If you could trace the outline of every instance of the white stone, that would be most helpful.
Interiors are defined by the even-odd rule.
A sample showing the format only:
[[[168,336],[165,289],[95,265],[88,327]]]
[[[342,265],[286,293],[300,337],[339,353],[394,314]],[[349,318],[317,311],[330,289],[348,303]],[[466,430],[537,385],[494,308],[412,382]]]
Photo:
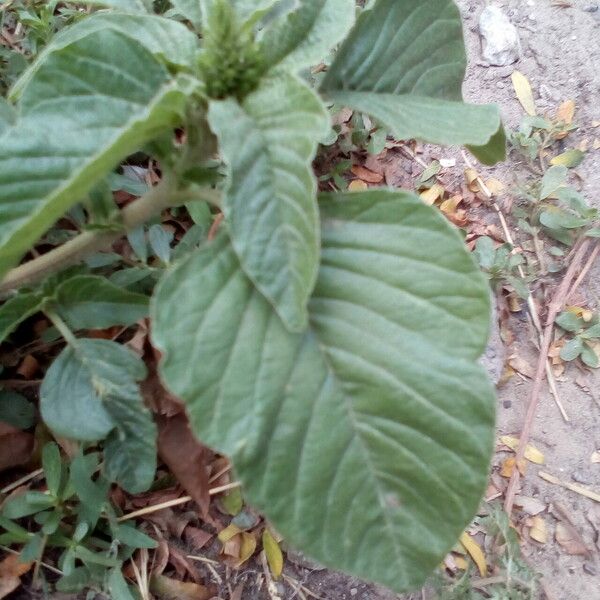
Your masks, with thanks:
[[[500,8],[492,5],[485,8],[481,14],[479,22],[479,26],[483,41],[483,58],[488,64],[496,66],[507,66],[519,60],[522,51],[519,36],[516,28]]]

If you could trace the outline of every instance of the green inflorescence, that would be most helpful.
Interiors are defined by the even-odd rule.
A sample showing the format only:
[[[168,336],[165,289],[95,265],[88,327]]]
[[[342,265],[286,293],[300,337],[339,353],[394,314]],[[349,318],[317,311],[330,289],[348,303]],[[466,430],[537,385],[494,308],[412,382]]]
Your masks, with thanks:
[[[255,39],[251,24],[241,24],[229,0],[216,0],[213,4],[208,20],[208,25],[205,29],[203,51],[199,60],[199,68],[206,86],[206,93],[210,98],[221,99],[232,96],[240,100],[257,87],[262,72],[263,60],[261,51]]]

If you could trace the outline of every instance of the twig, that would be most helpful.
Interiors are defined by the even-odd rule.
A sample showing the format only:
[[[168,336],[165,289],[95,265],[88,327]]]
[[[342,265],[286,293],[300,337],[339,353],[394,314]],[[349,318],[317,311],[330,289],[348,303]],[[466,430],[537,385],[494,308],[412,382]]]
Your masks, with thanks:
[[[44,562],[37,561],[39,565],[52,572],[61,576],[65,574],[60,570]],[[0,549],[8,553],[15,555],[20,556],[21,553],[1,544]]]
[[[548,473],[543,471],[539,471],[538,474],[541,478],[550,483],[557,485],[600,503],[600,493],[597,493],[583,486],[563,481]]]
[[[138,199],[129,204],[121,211],[119,224],[121,228],[117,231],[85,231],[62,245],[44,254],[9,271],[0,284],[0,295],[5,295],[9,292],[25,285],[38,282],[50,274],[81,261],[90,254],[109,248],[117,240],[123,236],[126,230],[132,229],[147,221],[152,216],[171,206],[182,204],[188,196],[187,192],[176,192],[170,177],[166,174],[160,183]]]
[[[0,494],[6,494],[31,480],[40,475],[43,474],[43,469],[40,468],[22,477],[16,481],[6,486],[0,490]]]
[[[515,460],[518,465],[523,458],[533,425],[533,421],[539,400],[544,374],[548,362],[547,357],[552,339],[555,319],[562,307],[576,272],[588,249],[590,241],[586,240],[581,243],[568,268],[563,280],[550,303],[545,328],[540,347],[538,363],[522,431],[520,437]],[[517,487],[519,482],[520,474],[518,469],[514,469],[506,491],[504,507],[507,514],[511,514]]]
[[[486,197],[492,205],[498,216],[507,242],[514,248],[515,243],[503,213],[500,207],[494,198],[491,192],[481,177],[478,174],[475,180]],[[546,358],[545,372],[553,398],[563,418],[567,422],[571,421],[560,399],[550,360]],[[543,339],[543,329],[536,304],[532,293],[528,290],[527,306],[533,324],[538,336],[538,340],[541,346]],[[525,273],[521,265],[517,265],[517,269],[520,277],[525,283],[526,280]],[[473,166],[464,150],[462,154],[465,164],[473,170]]]
[[[145,507],[122,516],[116,520],[120,522],[156,512],[168,508],[184,504],[192,500],[192,496],[185,496],[164,502],[158,504]],[[241,482],[233,482],[231,483],[216,487],[209,490],[209,495],[215,495],[241,486]]]

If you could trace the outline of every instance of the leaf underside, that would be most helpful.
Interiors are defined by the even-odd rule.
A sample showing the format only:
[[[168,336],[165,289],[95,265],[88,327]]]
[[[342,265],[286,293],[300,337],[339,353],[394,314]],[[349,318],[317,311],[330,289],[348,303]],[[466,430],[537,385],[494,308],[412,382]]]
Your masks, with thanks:
[[[484,162],[493,163],[504,158],[505,147],[498,108],[494,105],[474,105],[462,103],[461,89],[466,65],[466,58],[460,14],[453,0],[378,0],[372,7],[362,13],[353,29],[343,43],[320,88],[322,92],[337,103],[370,114],[400,139],[415,138],[442,144],[468,144],[477,157]]]
[[[201,440],[231,457],[250,502],[263,511],[290,543],[323,563],[381,583],[399,591],[420,585],[455,541],[472,516],[485,486],[493,439],[494,409],[493,394],[483,369],[476,362],[487,337],[489,300],[486,285],[458,236],[438,214],[410,194],[381,191],[322,197],[322,264],[309,308],[310,326],[301,334],[290,333],[270,306],[245,275],[225,234],[170,270],[157,289],[151,308],[154,342],[163,354],[161,373],[169,388],[186,402],[193,429]]]

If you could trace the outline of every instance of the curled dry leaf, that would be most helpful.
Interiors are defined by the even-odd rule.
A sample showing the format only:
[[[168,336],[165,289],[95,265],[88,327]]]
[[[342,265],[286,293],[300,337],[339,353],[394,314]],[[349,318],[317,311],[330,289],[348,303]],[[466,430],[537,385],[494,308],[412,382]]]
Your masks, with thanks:
[[[503,461],[500,473],[502,477],[508,478],[512,477],[513,472],[516,464],[516,457],[509,457]],[[526,468],[527,464],[525,459],[521,459],[518,464],[518,469],[521,475],[525,476]]]
[[[532,539],[541,544],[546,544],[548,540],[548,533],[546,523],[543,518],[539,515],[538,515],[526,520],[526,524],[529,528],[529,534]]]
[[[460,537],[460,542],[477,566],[480,574],[483,577],[487,576],[487,566],[484,554],[477,542],[466,532],[464,532]]]
[[[531,444],[527,444],[525,451],[524,456],[527,460],[536,464],[544,464],[545,459],[543,453],[541,452]],[[500,436],[500,442],[512,450],[516,452],[519,446],[519,439],[515,437],[511,436]]]
[[[214,596],[217,592],[213,586],[206,586],[191,582],[184,582],[162,575],[153,575],[150,580],[150,592],[162,600],[208,600]]]
[[[368,184],[364,181],[360,179],[356,179],[356,180],[351,181],[348,187],[349,191],[362,191],[368,189]]]
[[[374,172],[367,168],[363,166],[357,165],[353,165],[351,168],[352,173],[357,177],[362,180],[368,183],[381,183],[383,180],[383,175]]]
[[[509,358],[508,363],[514,370],[531,379],[533,379],[535,375],[535,370],[527,361],[517,354],[514,354]]]
[[[567,100],[561,104],[557,110],[556,117],[557,121],[564,123],[566,125],[570,125],[573,121],[575,113],[576,105],[574,100]]]
[[[536,116],[536,108],[531,85],[526,76],[516,69],[511,77],[517,98],[528,115],[532,116]]]
[[[445,192],[444,187],[440,184],[436,183],[430,188],[420,193],[420,197],[425,204],[430,206],[434,204],[438,199],[442,198]]]
[[[537,515],[545,510],[546,510],[546,504],[543,502],[535,498],[526,496],[521,496],[517,495],[515,498],[515,506],[519,507],[526,513],[532,516]]]
[[[567,553],[571,555],[578,555],[587,556],[590,554],[589,550],[586,546],[581,537],[574,529],[574,528],[563,522],[559,522],[556,527],[556,532],[555,534],[556,540]]]
[[[158,429],[158,452],[161,459],[169,468],[181,485],[200,507],[202,514],[207,514],[210,502],[209,489],[209,463],[212,458],[212,452],[207,448],[198,442],[191,432],[187,418],[184,412],[174,416],[168,417],[159,415],[157,419]]]
[[[21,562],[18,555],[8,554],[0,563],[0,598],[4,598],[10,594],[20,586],[21,584],[20,576],[28,572],[31,568],[33,563],[29,562]]]

